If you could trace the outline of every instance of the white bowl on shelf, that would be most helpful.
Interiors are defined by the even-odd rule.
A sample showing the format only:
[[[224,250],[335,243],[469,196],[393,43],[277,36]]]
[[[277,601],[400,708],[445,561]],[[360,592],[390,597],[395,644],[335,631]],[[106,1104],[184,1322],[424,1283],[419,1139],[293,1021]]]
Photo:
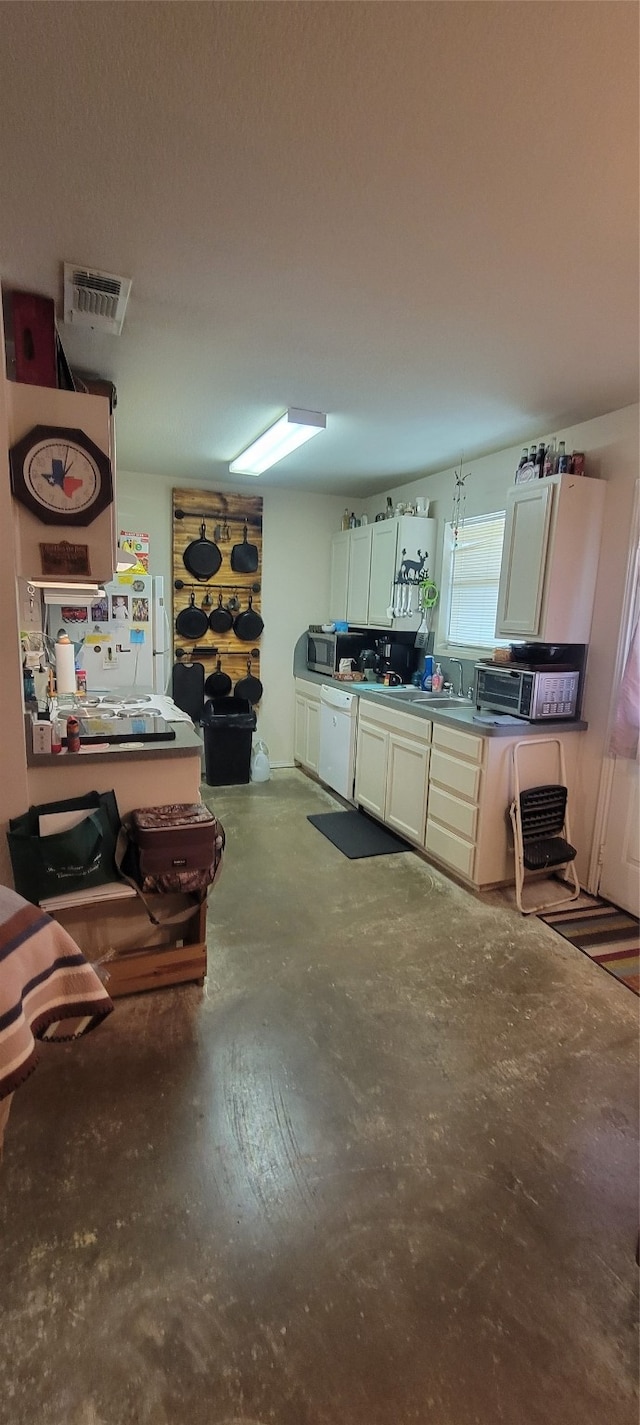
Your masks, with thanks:
[[[321,631],[328,633],[335,632],[335,623],[330,622],[321,625]]]

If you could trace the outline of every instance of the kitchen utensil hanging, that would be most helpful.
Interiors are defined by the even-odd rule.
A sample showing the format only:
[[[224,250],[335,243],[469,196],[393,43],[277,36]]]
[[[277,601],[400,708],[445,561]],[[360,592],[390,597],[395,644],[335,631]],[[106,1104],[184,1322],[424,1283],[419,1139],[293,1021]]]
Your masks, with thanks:
[[[250,593],[248,603],[248,608],[237,615],[234,621],[233,630],[236,636],[243,642],[253,642],[260,637],[264,629],[264,623],[261,617],[253,608],[252,597]]]
[[[201,581],[210,580],[218,571],[222,562],[222,556],[217,545],[206,537],[206,522],[203,520],[200,526],[200,535],[198,539],[190,542],[183,554],[183,561],[189,573],[195,578]]]
[[[232,681],[228,674],[222,671],[220,656],[218,658],[215,672],[207,677],[204,686],[205,695],[209,697],[224,697],[230,695],[232,688]]]
[[[176,631],[180,637],[191,639],[198,639],[205,634],[209,626],[208,616],[203,609],[196,607],[195,600],[195,594],[192,590],[189,605],[180,611],[176,619]]]
[[[232,570],[237,573],[248,574],[256,572],[258,565],[258,547],[254,544],[247,542],[248,528],[246,522],[243,527],[243,542],[233,546],[230,561]]]
[[[210,630],[217,634],[223,634],[228,632],[232,629],[233,623],[232,613],[223,605],[222,594],[220,591],[218,597],[218,604],[209,615],[208,622]]]
[[[235,697],[246,699],[253,705],[257,704],[260,700],[263,694],[263,685],[259,679],[252,675],[251,671],[252,663],[250,657],[247,661],[247,674],[235,684],[234,693]]]
[[[187,663],[181,662],[174,665],[172,676],[172,697],[177,706],[189,716],[195,724],[201,720],[204,704],[204,667],[200,662]]]

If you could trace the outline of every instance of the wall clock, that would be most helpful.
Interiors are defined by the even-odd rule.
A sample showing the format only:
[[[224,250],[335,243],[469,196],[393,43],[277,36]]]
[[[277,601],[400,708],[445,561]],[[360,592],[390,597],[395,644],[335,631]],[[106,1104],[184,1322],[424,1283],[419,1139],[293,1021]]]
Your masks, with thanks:
[[[81,429],[43,426],[36,426],[11,448],[10,455],[11,484],[13,495],[43,523],[52,525],[87,526],[113,502],[113,485],[110,459]]]

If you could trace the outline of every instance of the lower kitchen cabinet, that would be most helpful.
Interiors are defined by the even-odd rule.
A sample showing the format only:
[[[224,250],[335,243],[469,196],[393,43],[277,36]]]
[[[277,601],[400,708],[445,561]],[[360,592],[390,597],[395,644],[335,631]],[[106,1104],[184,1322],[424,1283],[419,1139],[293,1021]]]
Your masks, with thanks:
[[[380,819],[407,839],[420,845],[424,843],[429,762],[430,723],[405,714],[378,708],[360,700],[356,760],[355,798],[357,803]]]
[[[433,861],[477,889],[514,881],[514,857],[508,809],[513,796],[513,748],[519,737],[485,737],[459,727],[421,718],[360,699],[355,782],[355,802],[417,846],[422,847]],[[520,758],[522,788],[558,781],[556,736],[562,737],[570,799],[575,780],[579,733],[563,729],[559,734],[541,728],[540,734],[528,734]]]
[[[320,689],[318,685],[295,679],[295,688],[294,760],[317,774],[319,765],[320,719]]]

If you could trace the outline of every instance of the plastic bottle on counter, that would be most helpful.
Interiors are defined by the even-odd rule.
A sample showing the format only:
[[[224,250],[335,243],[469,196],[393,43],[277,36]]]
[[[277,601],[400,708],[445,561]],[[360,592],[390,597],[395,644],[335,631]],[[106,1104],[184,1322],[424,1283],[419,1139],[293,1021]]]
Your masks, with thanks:
[[[421,687],[423,691],[428,692],[432,691],[432,684],[434,665],[434,660],[432,655],[425,655],[424,669],[421,682]]]
[[[433,674],[432,683],[432,692],[441,692],[442,690],[444,680],[442,672],[441,665],[437,663]]]
[[[54,717],[52,721],[52,739],[51,752],[57,754],[62,752],[62,733],[61,722],[58,717]]]
[[[72,715],[67,718],[66,728],[67,748],[67,753],[80,753],[79,719]]]

